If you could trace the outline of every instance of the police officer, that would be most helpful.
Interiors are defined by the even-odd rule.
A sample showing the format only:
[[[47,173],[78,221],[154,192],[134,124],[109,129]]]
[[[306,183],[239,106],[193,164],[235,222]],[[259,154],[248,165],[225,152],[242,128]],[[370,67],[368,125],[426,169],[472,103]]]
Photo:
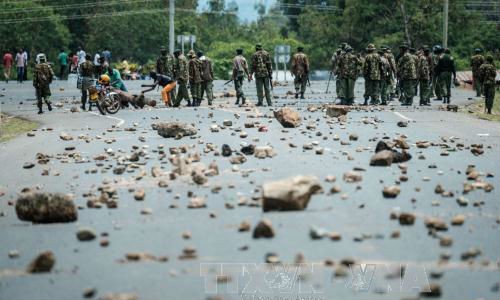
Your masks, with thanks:
[[[272,73],[272,65],[269,53],[263,49],[262,45],[257,44],[255,48],[256,52],[252,55],[252,63],[250,75],[255,77],[257,93],[258,101],[257,106],[263,106],[264,91],[268,107],[269,106],[272,106],[271,95]]]

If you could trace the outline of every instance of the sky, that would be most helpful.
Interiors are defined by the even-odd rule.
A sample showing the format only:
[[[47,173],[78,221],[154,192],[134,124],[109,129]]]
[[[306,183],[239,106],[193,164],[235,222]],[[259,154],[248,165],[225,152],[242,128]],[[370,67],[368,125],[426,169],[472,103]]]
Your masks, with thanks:
[[[244,22],[249,20],[249,22],[254,21],[258,18],[258,14],[254,9],[254,4],[261,1],[267,6],[265,7],[270,7],[276,0],[235,0],[239,7],[238,15],[240,20]],[[198,6],[200,10],[205,10],[208,6],[207,4],[208,0],[199,0],[199,4]],[[226,0],[226,4],[231,1],[232,0]]]

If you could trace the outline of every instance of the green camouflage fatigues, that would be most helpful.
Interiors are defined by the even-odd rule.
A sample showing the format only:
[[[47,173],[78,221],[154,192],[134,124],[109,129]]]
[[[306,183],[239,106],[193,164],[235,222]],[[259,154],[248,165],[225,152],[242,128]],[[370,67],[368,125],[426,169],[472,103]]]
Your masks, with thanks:
[[[159,74],[165,75],[172,78],[176,77],[174,75],[175,59],[173,55],[167,53],[167,54],[163,55],[163,54],[158,57],[156,63],[156,73]],[[170,93],[170,95],[171,99],[175,99],[175,87]]]
[[[397,65],[398,75],[400,82],[402,93],[402,100],[404,105],[413,105],[413,98],[415,95],[415,88],[417,77],[416,63],[413,55],[408,52],[406,52],[399,60]]]
[[[388,91],[390,95],[394,94],[395,90],[395,83],[394,79],[396,76],[397,71],[395,58],[393,54],[390,52],[385,52],[384,55],[388,61],[390,66],[391,71],[390,78],[390,83],[388,87]]]
[[[300,90],[301,95],[302,99],[306,90],[307,83],[309,71],[309,63],[307,55],[301,52],[300,52],[293,55],[291,62],[291,72],[294,76],[294,83],[297,97]]]
[[[341,80],[339,76],[339,63],[342,57],[345,53],[346,52],[341,51],[339,54],[335,53],[332,57],[331,61],[332,65],[332,73],[336,78],[335,77],[336,88],[336,92],[337,98],[341,99],[342,98],[341,93],[342,90],[341,85]]]
[[[85,106],[87,101],[88,93],[88,89],[92,86],[93,82],[93,76],[95,68],[92,62],[88,60],[84,61],[81,65],[80,63],[79,69],[80,75],[82,78],[82,86],[81,90],[82,94],[81,97],[82,109],[85,109]]]
[[[452,76],[453,74],[453,78],[456,78],[456,74],[454,61],[453,57],[449,54],[444,54],[440,59],[436,67],[436,71],[441,89],[441,94],[445,99],[448,104],[451,96],[451,92]]]
[[[50,95],[51,97],[50,84],[54,77],[54,73],[52,69],[49,64],[45,63],[39,63],[41,64],[36,64],[33,73],[33,85],[36,89],[37,105],[40,111],[42,110],[43,99],[50,108]]]
[[[366,55],[364,60],[363,69],[363,74],[365,81],[365,92],[364,96],[366,104],[368,98],[371,98],[371,104],[378,104],[380,95],[380,84],[381,76],[380,72],[381,64],[381,59],[378,53],[371,52]]]
[[[420,105],[424,105],[429,104],[430,100],[430,84],[431,74],[430,57],[426,56],[422,54],[418,57],[417,66],[417,74],[419,87],[420,97]]]
[[[272,105],[271,96],[271,87],[270,87],[272,75],[272,65],[270,57],[268,52],[264,50],[258,50],[253,54],[252,58],[251,75],[254,75],[256,83],[258,101],[257,105],[263,105],[264,91],[268,107]]]
[[[481,66],[485,61],[483,55],[479,54],[475,55],[471,57],[470,65],[472,69],[473,83],[474,90],[476,91],[476,97],[480,97],[482,93],[482,84],[480,78],[479,70]]]
[[[165,75],[169,77],[173,77],[174,73],[174,69],[175,61],[174,57],[170,54],[165,54],[167,55],[161,55],[157,58],[156,65],[156,73],[159,74]]]
[[[391,86],[392,72],[390,63],[388,59],[383,55],[384,56],[380,56],[381,61],[380,76],[380,88],[381,102],[385,105],[390,100]]]
[[[201,101],[202,91],[202,81],[203,83],[202,74],[202,66],[201,61],[196,57],[194,57],[189,60],[188,64],[189,82],[190,87],[191,97],[194,103]]]
[[[233,61],[233,65],[232,78],[234,81],[237,99],[236,103],[238,106],[239,102],[240,98],[241,98],[243,103],[246,101],[245,96],[243,90],[243,84],[245,76],[249,76],[248,65],[246,60],[244,56],[242,55],[238,55],[234,57]]]
[[[203,55],[200,59],[201,63],[202,75],[202,80],[203,80],[201,88],[201,95],[200,100],[202,100],[204,95],[204,93],[206,93],[209,106],[210,105],[212,105],[213,99],[213,79],[214,79],[212,62],[208,57],[204,56]]]
[[[488,62],[484,62],[479,69],[478,74],[481,81],[483,85],[483,92],[485,96],[485,103],[487,110],[491,110],[493,106],[495,95],[496,73],[496,69],[494,65]]]
[[[191,105],[189,94],[187,87],[187,84],[189,77],[186,57],[181,53],[175,60],[174,71],[175,77],[177,81],[177,96],[175,100],[174,107],[178,107],[183,99],[188,102],[188,105]]]
[[[341,79],[341,104],[348,105],[352,105],[354,102],[354,90],[355,82],[358,76],[358,68],[361,63],[358,57],[350,52],[346,52],[341,58],[339,62],[339,76]]]
[[[440,58],[444,55],[442,53],[440,54],[433,54],[432,57],[432,70],[431,68],[432,74],[432,87],[431,92],[434,92],[435,96],[436,96],[437,100],[442,100],[443,95],[442,94],[442,88],[439,80],[438,79],[438,75],[435,71]]]

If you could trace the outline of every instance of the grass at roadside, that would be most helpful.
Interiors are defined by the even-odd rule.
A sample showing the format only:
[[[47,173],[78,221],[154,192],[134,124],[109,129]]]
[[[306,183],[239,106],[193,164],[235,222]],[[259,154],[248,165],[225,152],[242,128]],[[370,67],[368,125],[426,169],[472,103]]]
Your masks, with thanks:
[[[500,122],[500,93],[497,89],[495,100],[493,105],[492,114],[490,115],[485,113],[485,104],[484,100],[485,99],[476,101],[472,104],[466,106],[465,108],[465,112],[467,112],[477,117],[477,118],[492,121],[496,121]]]
[[[0,143],[7,141],[21,134],[25,133],[38,127],[38,123],[34,122],[20,118],[15,117],[4,114],[0,114]]]

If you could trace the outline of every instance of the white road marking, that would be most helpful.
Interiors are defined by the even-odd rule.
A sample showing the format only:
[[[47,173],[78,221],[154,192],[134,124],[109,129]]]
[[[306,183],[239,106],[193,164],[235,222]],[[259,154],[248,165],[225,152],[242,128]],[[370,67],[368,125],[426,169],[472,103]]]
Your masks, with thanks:
[[[125,120],[115,117],[104,115],[99,114],[95,112],[89,112],[87,113],[92,114],[97,116],[106,117],[106,118],[118,121],[118,123],[114,126],[119,127],[125,123]]]
[[[484,137],[488,137],[491,135],[488,133],[480,133],[478,134],[477,135],[477,136]]]
[[[393,112],[394,114],[403,119],[409,121],[414,121],[410,118],[409,118],[398,112]]]

